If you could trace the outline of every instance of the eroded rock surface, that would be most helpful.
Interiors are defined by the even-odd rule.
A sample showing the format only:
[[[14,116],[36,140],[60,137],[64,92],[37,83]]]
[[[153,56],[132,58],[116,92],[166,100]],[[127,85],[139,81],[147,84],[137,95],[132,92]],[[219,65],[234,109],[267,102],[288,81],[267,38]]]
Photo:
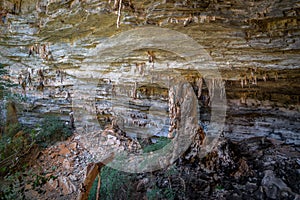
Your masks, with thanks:
[[[205,133],[199,129],[191,148],[176,166],[182,176],[177,175],[165,177],[164,172],[157,172],[157,181],[145,174],[140,177],[137,190],[142,197],[144,191],[153,189],[153,183],[162,188],[171,185],[184,193],[178,195],[179,199],[211,198],[228,199],[299,199],[299,127],[300,122],[299,105],[299,61],[299,14],[300,4],[297,0],[283,1],[175,1],[171,0],[153,1],[123,1],[119,10],[118,1],[93,0],[79,1],[75,0],[67,1],[6,0],[0,2],[0,61],[10,73],[0,79],[9,79],[19,85],[11,90],[15,94],[20,94],[22,102],[18,109],[18,119],[22,123],[33,127],[46,114],[57,114],[67,123],[72,124],[73,114],[77,134],[67,142],[59,143],[41,152],[36,158],[36,164],[33,168],[37,182],[47,182],[41,186],[29,184],[24,185],[27,198],[52,199],[75,199],[78,189],[84,178],[85,168],[94,159],[92,153],[99,152],[99,145],[93,140],[83,140],[90,134],[111,149],[117,148],[121,151],[133,145],[132,154],[141,151],[140,146],[134,139],[114,135],[112,129],[101,132],[116,116],[121,118],[117,124],[126,129],[128,135],[135,136],[147,133],[146,137],[168,135],[168,124],[176,125],[176,115],[182,111],[176,108],[177,101],[173,102],[175,109],[168,107],[170,87],[159,82],[179,75],[185,78],[194,90],[200,109],[199,121],[206,132],[211,122],[211,98],[215,97],[212,91],[218,91],[222,97],[227,99],[227,112],[223,135],[233,141],[224,141],[203,160],[199,154]],[[152,49],[142,48],[115,60],[107,51],[106,59],[100,60],[97,56],[101,47],[110,37],[127,30],[132,30],[141,27],[167,28],[186,34],[202,46],[222,74],[222,80],[202,76],[206,74],[189,67],[184,59],[173,52],[167,52],[161,49]],[[25,86],[21,84],[25,79],[29,83]],[[1,103],[1,116],[5,107]],[[168,122],[170,113],[174,117]],[[112,53],[121,51],[112,49]],[[184,44],[177,49],[184,49]],[[212,67],[209,62],[206,67]],[[224,86],[225,90],[218,90]]]

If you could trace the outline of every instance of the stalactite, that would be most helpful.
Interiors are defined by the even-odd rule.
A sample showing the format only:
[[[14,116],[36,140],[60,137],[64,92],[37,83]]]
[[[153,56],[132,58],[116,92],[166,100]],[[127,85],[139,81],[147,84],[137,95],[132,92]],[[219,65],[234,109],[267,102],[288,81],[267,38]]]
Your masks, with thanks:
[[[208,106],[211,106],[211,102],[212,102],[215,96],[215,93],[218,92],[220,93],[219,96],[220,99],[224,99],[225,95],[226,95],[225,88],[225,83],[221,78],[215,79],[216,78],[213,78],[205,80],[208,89],[209,95],[209,99]],[[243,88],[244,79],[242,79],[241,83]]]
[[[201,96],[203,83],[203,79],[202,78],[198,78],[196,81],[196,84],[198,88],[198,92],[197,97],[200,98]]]
[[[215,83],[213,77],[212,79],[207,79],[206,82],[206,84],[209,92],[208,96],[209,94],[209,99],[210,99],[208,103],[208,106],[211,106],[211,102],[214,96],[214,87],[215,89],[214,85]]]
[[[216,84],[215,84],[217,88],[220,92],[220,99],[223,99],[225,95],[225,82],[220,78],[215,80],[216,82]]]
[[[137,97],[137,89],[138,85],[137,87],[137,82],[135,81],[132,93],[132,98],[136,99]]]
[[[170,124],[169,129],[168,138],[173,138],[175,134],[176,126],[176,115],[175,117],[176,113],[175,98],[175,92],[173,87],[171,87],[169,91],[169,112]]]
[[[117,23],[117,28],[119,28],[121,14],[122,4],[122,0],[119,0],[118,14]]]

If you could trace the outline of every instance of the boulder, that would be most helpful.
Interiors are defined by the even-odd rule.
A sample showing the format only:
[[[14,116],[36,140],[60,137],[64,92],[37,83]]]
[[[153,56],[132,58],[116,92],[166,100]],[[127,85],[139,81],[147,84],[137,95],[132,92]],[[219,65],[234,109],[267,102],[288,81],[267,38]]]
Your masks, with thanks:
[[[64,176],[60,176],[58,179],[58,184],[63,195],[67,195],[72,193],[76,191],[77,190],[73,183],[69,180],[69,178]]]

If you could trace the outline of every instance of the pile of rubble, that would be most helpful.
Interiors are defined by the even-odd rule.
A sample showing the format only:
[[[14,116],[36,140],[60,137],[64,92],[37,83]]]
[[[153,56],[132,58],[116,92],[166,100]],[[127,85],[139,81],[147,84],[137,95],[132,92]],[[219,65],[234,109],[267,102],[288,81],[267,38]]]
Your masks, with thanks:
[[[45,180],[37,183],[35,179],[34,181],[34,176],[29,177],[29,179],[33,179],[29,185],[25,186],[25,194],[26,198],[39,199],[76,199],[78,189],[85,176],[85,169],[87,165],[91,162],[92,157],[88,151],[83,147],[79,140],[79,136],[75,135],[67,141],[60,142],[44,150],[39,152],[36,157],[35,163],[31,169],[37,177],[40,177]]]
[[[296,200],[300,199],[300,155],[299,146],[295,146],[287,145],[280,141],[263,137],[253,137],[255,138],[246,139],[240,142],[236,142],[226,139],[222,139],[218,144],[216,148],[204,158],[188,157],[179,159],[175,165],[176,173],[170,176],[166,176],[164,171],[158,172],[156,174],[157,186],[163,188],[163,185],[171,185],[178,199],[197,199],[201,198],[214,199],[291,199]],[[189,151],[196,151],[192,147]]]
[[[79,196],[79,192],[82,190],[83,184],[91,171],[89,169],[92,164],[100,161],[99,158],[104,158],[115,152],[121,152],[125,150],[130,153],[134,153],[139,151],[141,147],[137,140],[132,139],[126,136],[125,132],[121,131],[117,126],[109,126],[102,132],[92,132],[88,134],[76,134],[66,141],[58,143],[41,151],[35,156],[35,160],[31,170],[35,176],[29,176],[25,188],[25,194],[26,198],[41,199],[75,199]]]
[[[276,140],[263,137],[256,137],[237,142],[224,138],[219,141],[217,146],[208,154],[203,158],[196,154],[188,153],[200,151],[201,145],[191,145],[187,152],[171,166],[173,173],[168,172],[169,168],[149,173],[139,173],[131,184],[137,187],[132,196],[146,197],[150,190],[158,188],[172,190],[172,194],[179,199],[197,199],[201,198],[216,199],[300,199],[299,193],[300,189],[300,152],[298,146],[287,145],[282,142]],[[46,149],[38,154],[36,163],[31,170],[46,178],[45,184],[41,184],[40,186],[26,185],[25,188],[26,197],[37,199],[77,199],[84,186],[85,180],[89,174],[88,166],[95,162],[93,155],[95,155],[96,151],[104,157],[115,151],[126,151],[130,153],[140,153],[142,150],[138,142],[127,137],[126,134],[119,129],[109,126],[106,130],[99,134],[94,133],[83,135],[75,135],[67,141],[59,143]],[[93,139],[94,149],[93,146],[88,146],[89,152],[84,146],[93,142],[86,142],[88,138]]]

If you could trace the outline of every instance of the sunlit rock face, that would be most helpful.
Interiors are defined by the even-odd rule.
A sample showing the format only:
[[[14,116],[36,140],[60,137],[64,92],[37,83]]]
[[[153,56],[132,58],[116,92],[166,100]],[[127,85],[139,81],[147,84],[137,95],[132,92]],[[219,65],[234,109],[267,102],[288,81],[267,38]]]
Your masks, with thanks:
[[[225,94],[227,112],[225,124],[222,128],[224,136],[239,140],[246,137],[266,136],[282,140],[288,143],[299,144],[299,67],[299,49],[300,45],[299,28],[299,2],[295,1],[171,1],[167,0],[157,1],[124,1],[120,10],[117,1],[75,1],[24,1],[1,1],[1,33],[0,37],[1,61],[9,71],[11,79],[17,84],[20,73],[24,80],[30,72],[32,77],[32,86],[27,86],[24,93],[21,85],[13,89],[14,93],[19,93],[27,97],[19,108],[19,117],[21,122],[33,126],[40,121],[44,114],[57,114],[68,123],[74,114],[77,131],[82,133],[102,129],[114,119],[133,136],[148,137],[143,134],[168,136],[170,120],[169,106],[170,86],[174,78],[183,77],[194,90],[199,102],[199,124],[209,127],[212,121],[212,106],[208,99],[218,96],[211,93]],[[124,32],[150,27],[163,30],[154,36],[159,42],[148,43],[136,36],[131,38]],[[180,34],[184,34],[203,48],[201,55],[205,61],[194,64],[188,56],[191,44],[178,39]],[[43,91],[37,89],[40,84],[38,69],[42,69],[45,77]],[[209,74],[211,69],[217,69],[218,76]],[[33,45],[36,48],[30,55],[29,50]],[[162,42],[158,40],[164,37],[169,39]],[[199,79],[204,81],[199,88]],[[130,47],[124,40],[132,42]],[[171,32],[178,31],[178,37]],[[186,54],[178,54],[185,50]],[[149,36],[154,33],[150,31]]]
[[[183,174],[208,185],[208,191],[197,191],[200,187],[188,187],[193,195],[208,193],[224,174],[224,170],[231,173],[227,183],[232,190],[232,174],[238,183],[234,190],[239,191],[242,187],[243,198],[281,198],[281,190],[292,195],[300,189],[297,184],[300,136],[299,92],[300,74],[299,62],[300,32],[299,16],[300,6],[298,0],[253,0],[249,1],[235,0],[207,0],[191,1],[161,0],[155,1],[123,0],[120,8],[120,0],[1,0],[0,5],[0,63],[9,74],[3,74],[0,69],[0,82],[10,80],[18,86],[10,89],[14,96],[19,122],[35,128],[46,114],[56,115],[72,126],[74,118],[75,136],[64,142],[56,144],[36,156],[37,164],[33,169],[58,178],[47,182],[43,187],[48,192],[39,194],[30,188],[26,190],[28,198],[73,199],[77,197],[87,172],[86,168],[90,162],[98,162],[111,153],[122,153],[128,148],[127,153],[143,154],[120,161],[127,168],[136,172],[149,171],[165,166],[176,160],[189,144],[189,149],[180,160],[189,164],[198,163],[203,172],[182,169]],[[146,139],[152,137],[154,142],[157,136],[165,136],[173,139],[174,150],[163,156],[150,152],[147,161],[137,138]],[[208,152],[202,152],[204,144],[210,151],[214,143],[209,143],[220,136],[238,141],[235,145],[229,143],[208,155],[204,169],[198,159]],[[6,105],[9,99],[4,99],[0,90],[0,119],[7,117]],[[184,142],[177,130],[183,127],[183,133],[188,132],[195,143]],[[220,174],[204,181],[200,176],[205,171],[212,177],[211,169]],[[147,163],[152,158],[156,166],[140,166],[143,160]],[[245,175],[253,179],[246,184],[240,182]],[[286,145],[277,150],[281,144]],[[288,183],[286,188],[282,181]]]

